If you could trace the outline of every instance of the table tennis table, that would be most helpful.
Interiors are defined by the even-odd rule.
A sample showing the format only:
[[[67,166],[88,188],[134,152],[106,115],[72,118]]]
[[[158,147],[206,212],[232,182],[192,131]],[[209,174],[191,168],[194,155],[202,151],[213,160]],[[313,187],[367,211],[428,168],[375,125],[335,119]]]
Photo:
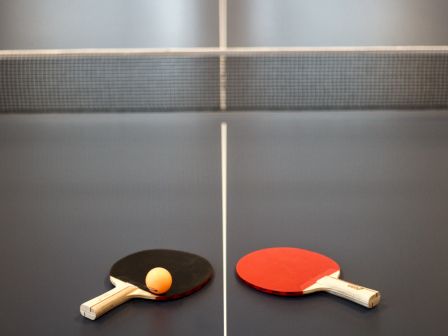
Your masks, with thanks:
[[[248,335],[447,335],[445,288],[448,278],[448,97],[448,47],[444,46],[447,32],[442,2],[369,5],[347,0],[344,4],[289,2],[277,7],[273,1],[257,1],[256,12],[249,1],[210,2],[198,0],[173,10],[174,3],[123,5],[123,1],[109,1],[107,5],[83,1],[69,6],[54,3],[4,2],[0,43],[2,49],[45,48],[50,50],[0,50],[0,286],[2,290],[0,329],[2,335]],[[79,304],[111,288],[107,274],[115,260],[140,250],[160,248],[189,251],[207,258],[215,269],[211,283],[189,297],[164,303],[133,299],[92,322],[80,315]],[[334,258],[341,266],[343,278],[381,291],[383,302],[371,310],[322,292],[300,297],[280,297],[255,291],[237,279],[234,266],[240,257],[254,250],[274,246],[293,246],[318,251]],[[190,49],[79,49],[75,48],[156,47],[162,45],[201,47]],[[163,25],[166,31],[153,29]]]
[[[229,335],[265,335],[294,333],[309,335],[333,333],[351,335],[441,335],[447,332],[444,287],[448,280],[446,239],[448,232],[448,111],[444,109],[424,110],[358,110],[282,112],[119,113],[0,114],[0,245],[2,249],[0,285],[3,289],[0,320],[2,334],[120,335],[124,334],[191,335],[223,335],[224,325]],[[79,314],[79,304],[111,287],[107,275],[110,265],[124,255],[146,248],[170,248],[190,251],[208,258],[216,270],[212,282],[200,291],[184,299],[169,302],[131,301],[115,309],[96,321],[87,320]],[[233,267],[241,256],[255,249],[269,246],[300,246],[330,255],[342,265],[343,277],[382,291],[383,299],[379,306],[370,310],[325,293],[293,298],[278,297],[255,291],[238,281]],[[221,188],[221,125],[227,123],[227,157],[226,298],[223,297],[223,246]],[[223,308],[226,299],[226,320]]]

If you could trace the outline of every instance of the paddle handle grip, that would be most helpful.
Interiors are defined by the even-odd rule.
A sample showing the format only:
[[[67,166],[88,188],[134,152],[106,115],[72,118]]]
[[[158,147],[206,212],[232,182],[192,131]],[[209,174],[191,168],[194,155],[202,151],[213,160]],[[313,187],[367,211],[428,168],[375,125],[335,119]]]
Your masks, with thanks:
[[[125,284],[121,284],[116,287],[103,294],[88,301],[80,305],[80,314],[89,319],[94,320],[101,316],[110,310],[123,303],[130,299],[129,294],[135,290],[135,287],[130,285]]]
[[[381,295],[377,290],[370,289],[362,286],[347,282],[340,279],[329,276],[325,276],[318,281],[319,284],[325,287],[325,291],[343,298],[347,299],[364,306],[368,308],[372,308],[376,306],[380,301]]]

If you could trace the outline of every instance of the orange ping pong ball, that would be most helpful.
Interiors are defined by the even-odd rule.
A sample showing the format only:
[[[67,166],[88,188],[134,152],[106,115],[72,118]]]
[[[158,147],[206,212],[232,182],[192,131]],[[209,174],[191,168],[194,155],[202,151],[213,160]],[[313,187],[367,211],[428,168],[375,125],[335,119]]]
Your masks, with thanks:
[[[150,270],[147,274],[145,280],[146,285],[150,291],[155,294],[162,294],[167,292],[171,288],[172,282],[172,277],[169,271],[161,267],[157,267]]]

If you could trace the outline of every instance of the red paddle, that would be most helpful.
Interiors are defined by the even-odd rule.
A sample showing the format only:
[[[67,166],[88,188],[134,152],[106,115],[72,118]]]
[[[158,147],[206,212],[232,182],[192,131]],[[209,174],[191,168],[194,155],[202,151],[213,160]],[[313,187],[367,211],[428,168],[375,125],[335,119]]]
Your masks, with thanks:
[[[256,289],[267,293],[285,296],[296,296],[319,291],[325,291],[352,301],[369,308],[376,306],[380,300],[380,292],[337,279],[340,274],[340,267],[335,261],[321,254],[298,248],[282,247],[264,249],[252,252],[241,258],[237,264],[236,271],[239,277],[250,286]]]

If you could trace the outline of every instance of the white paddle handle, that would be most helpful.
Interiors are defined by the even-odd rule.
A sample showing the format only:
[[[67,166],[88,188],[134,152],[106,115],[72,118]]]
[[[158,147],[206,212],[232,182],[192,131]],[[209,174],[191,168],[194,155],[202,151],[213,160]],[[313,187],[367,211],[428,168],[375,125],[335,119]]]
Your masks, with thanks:
[[[329,276],[325,276],[317,281],[317,283],[325,288],[325,291],[343,298],[347,299],[364,306],[368,308],[373,308],[379,303],[380,299],[380,294],[378,291],[354,284]]]
[[[134,291],[137,287],[127,284],[119,284],[118,286],[101,295],[86,302],[80,305],[80,313],[85,317],[94,320],[115,307],[125,302],[131,298],[129,294]]]

